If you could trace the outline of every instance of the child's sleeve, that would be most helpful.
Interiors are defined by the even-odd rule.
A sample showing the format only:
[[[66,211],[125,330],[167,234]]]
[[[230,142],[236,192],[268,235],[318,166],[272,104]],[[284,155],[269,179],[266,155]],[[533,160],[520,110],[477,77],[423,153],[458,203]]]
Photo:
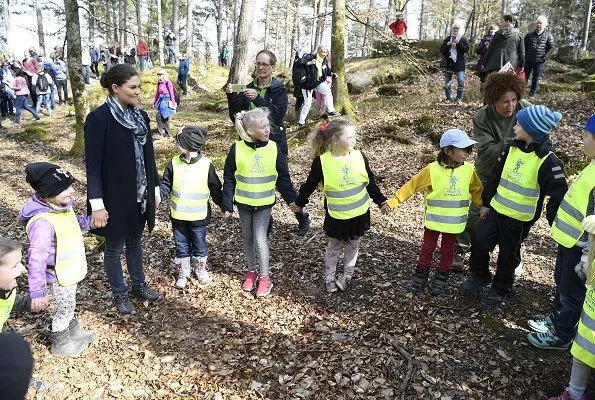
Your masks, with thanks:
[[[297,199],[295,200],[295,204],[300,207],[303,207],[309,203],[309,198],[312,193],[318,188],[319,183],[323,181],[323,177],[322,166],[321,161],[319,155],[313,159],[310,171],[307,178],[306,182],[300,187]]]
[[[167,198],[170,194],[172,189],[173,181],[173,164],[171,159],[164,170],[163,177],[161,180],[159,187],[160,195],[161,199]]]
[[[473,170],[472,178],[471,179],[469,191],[470,191],[472,201],[478,208],[482,207],[483,203],[482,199],[483,185],[480,179],[475,170]]]
[[[568,185],[566,179],[563,166],[555,154],[551,153],[547,158],[540,168],[538,175],[538,181],[541,192],[550,197],[546,206],[546,218],[550,226],[552,225],[562,200],[568,189]]]
[[[508,145],[501,153],[497,159],[494,167],[489,178],[486,182],[483,189],[482,198],[483,206],[486,207],[491,208],[490,204],[491,200],[495,195],[499,184],[505,162],[510,149],[510,145]]]
[[[52,251],[52,242],[55,235],[55,232],[51,224],[43,220],[36,220],[29,226],[28,233],[30,245],[28,251],[28,265],[27,263],[29,292],[31,299],[44,297],[46,294],[46,278],[47,260]]]
[[[386,196],[382,193],[375,180],[375,175],[369,166],[369,162],[366,156],[362,153],[365,165],[369,180],[369,182],[366,188],[369,195],[376,204],[380,206],[386,202],[387,200]]]
[[[430,169],[428,164],[419,173],[414,176],[397,191],[392,198],[387,200],[387,204],[393,209],[397,207],[403,203],[416,193],[431,187]]]
[[[233,202],[235,187],[236,185],[235,172],[237,168],[235,158],[235,142],[231,147],[226,158],[224,166],[224,171],[223,178],[224,176],[222,199],[222,207],[223,211],[233,212]]]
[[[87,231],[91,229],[91,216],[89,215],[86,215],[82,216],[77,216],[77,220],[79,224],[80,229],[83,231]]]
[[[222,201],[223,197],[222,190],[222,184],[216,172],[216,170],[212,163],[211,163],[209,167],[208,178],[208,185],[210,193],[211,198],[217,206],[222,207]]]

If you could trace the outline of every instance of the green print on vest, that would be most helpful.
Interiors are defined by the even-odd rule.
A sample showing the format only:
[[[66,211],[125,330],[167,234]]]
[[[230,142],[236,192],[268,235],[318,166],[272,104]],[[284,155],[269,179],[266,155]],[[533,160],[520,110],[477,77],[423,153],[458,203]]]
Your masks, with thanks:
[[[250,170],[250,172],[257,173],[262,173],[266,170],[265,169],[260,163],[261,158],[262,159],[261,155],[257,153],[254,153],[252,166]]]
[[[350,186],[356,183],[355,182],[354,178],[350,176],[350,168],[346,165],[344,165],[341,170],[343,174],[341,185],[342,187],[349,186]]]
[[[449,182],[450,186],[445,190],[445,195],[448,197],[456,197],[461,196],[461,189],[457,187],[457,182],[458,184],[459,179],[454,173],[454,169],[449,177]]]

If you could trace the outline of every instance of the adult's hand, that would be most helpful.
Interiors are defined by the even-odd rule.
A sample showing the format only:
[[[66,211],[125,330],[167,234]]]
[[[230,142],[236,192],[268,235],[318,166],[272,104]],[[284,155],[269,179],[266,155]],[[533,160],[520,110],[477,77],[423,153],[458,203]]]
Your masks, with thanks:
[[[96,229],[98,228],[102,228],[106,226],[109,218],[109,214],[105,208],[104,209],[93,211],[91,217],[91,222],[92,226]]]
[[[47,295],[43,297],[31,299],[31,310],[37,312],[37,311],[41,311],[47,309],[49,305],[49,298]]]
[[[229,93],[233,93],[232,92],[231,84],[227,84],[224,88],[224,91],[229,94]]]
[[[250,100],[254,100],[258,95],[258,94],[255,89],[247,88],[243,90],[244,95]]]
[[[480,219],[484,219],[490,211],[490,208],[482,206],[480,209]]]
[[[158,208],[161,202],[161,197],[159,196],[155,196],[155,208]]]
[[[583,229],[589,233],[595,235],[595,216],[591,215],[593,216],[588,216],[583,220],[582,225]]]
[[[225,211],[224,218],[228,220],[232,218],[233,212]]]

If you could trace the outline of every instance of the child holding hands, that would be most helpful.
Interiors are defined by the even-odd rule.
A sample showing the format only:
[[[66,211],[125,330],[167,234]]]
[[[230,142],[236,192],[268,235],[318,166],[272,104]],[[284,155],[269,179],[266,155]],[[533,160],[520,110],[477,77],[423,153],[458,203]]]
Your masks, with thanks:
[[[330,293],[346,290],[353,276],[361,238],[370,227],[370,196],[385,214],[390,210],[386,203],[386,198],[378,187],[367,159],[361,151],[354,149],[356,142],[356,127],[345,119],[335,119],[330,122],[321,124],[318,130],[313,132],[310,139],[314,156],[310,172],[306,181],[300,188],[298,198],[292,206],[294,212],[297,212],[308,203],[308,199],[321,182],[325,201],[325,216],[323,228],[329,239],[326,251],[324,277],[326,290]],[[342,250],[344,254],[344,271],[340,276],[336,276],[337,261]]]
[[[417,268],[408,288],[413,294],[419,295],[428,280],[433,255],[440,235],[441,237],[440,253],[441,258],[430,289],[431,295],[441,295],[445,290],[454,255],[454,246],[457,234],[461,233],[465,228],[471,199],[476,206],[481,207],[482,184],[473,166],[465,161],[477,142],[470,139],[464,131],[457,129],[448,129],[439,140],[441,149],[436,161],[429,164],[395,193],[394,197],[386,201],[392,210],[410,198],[413,194],[423,190],[425,194],[424,234]]]

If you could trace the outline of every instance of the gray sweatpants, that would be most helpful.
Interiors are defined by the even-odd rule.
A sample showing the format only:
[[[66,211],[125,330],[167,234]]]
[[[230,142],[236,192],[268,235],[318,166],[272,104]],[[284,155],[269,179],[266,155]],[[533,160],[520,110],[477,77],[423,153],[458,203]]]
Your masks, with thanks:
[[[238,207],[238,210],[242,228],[242,235],[244,251],[249,271],[256,271],[259,264],[260,267],[259,276],[264,277],[269,277],[269,266],[270,256],[267,238],[267,231],[270,218],[271,218],[272,208],[257,210],[250,210]],[[258,263],[256,259],[258,253]]]
[[[330,282],[336,280],[336,268],[342,249],[344,254],[344,275],[349,278],[353,276],[359,250],[359,245],[361,238],[359,237],[355,239],[345,241],[329,237],[329,241],[326,249],[325,260],[325,268],[324,275],[325,282]]]
[[[76,299],[76,293],[77,285],[65,286],[60,285],[57,281],[50,284],[51,293],[56,303],[56,312],[52,319],[52,332],[61,332],[68,328],[70,321],[75,317]]]
[[[586,390],[588,382],[590,377],[591,371],[591,367],[585,364],[576,358],[573,358],[573,363],[572,367],[570,380],[569,385],[569,391],[572,399],[580,400]]]

